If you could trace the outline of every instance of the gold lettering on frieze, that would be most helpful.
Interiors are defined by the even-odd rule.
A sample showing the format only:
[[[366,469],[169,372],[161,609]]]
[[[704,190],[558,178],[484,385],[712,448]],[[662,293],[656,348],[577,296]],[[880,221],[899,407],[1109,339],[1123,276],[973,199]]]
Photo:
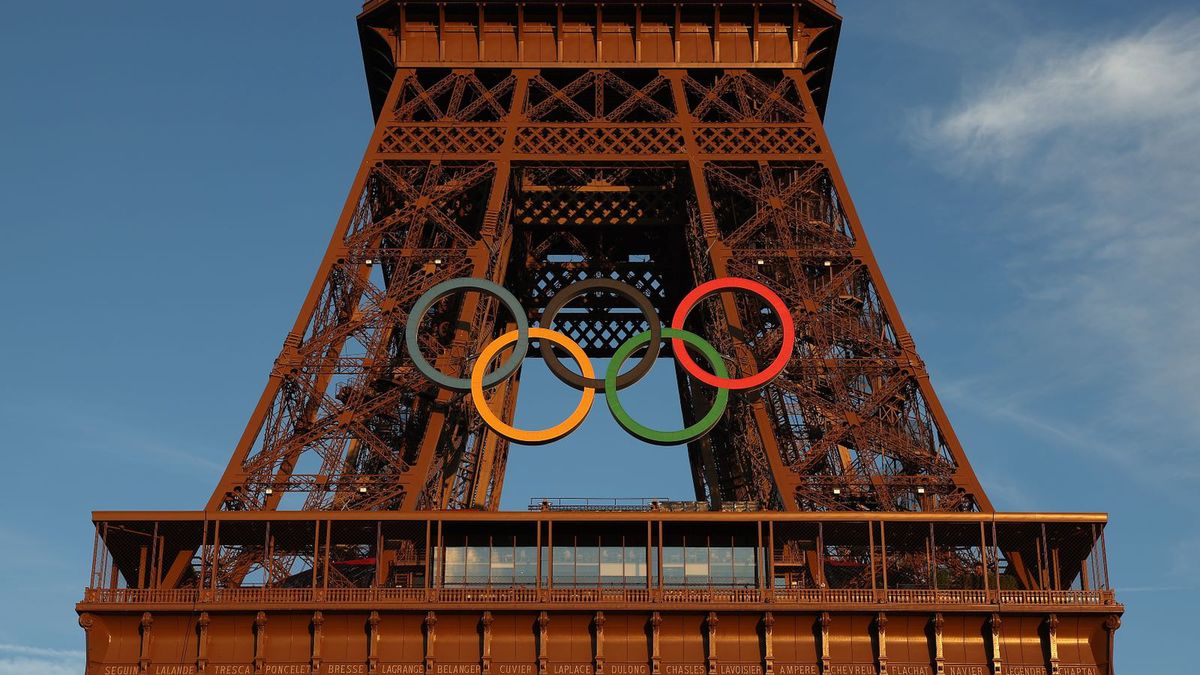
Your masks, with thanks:
[[[162,664],[159,665],[152,665],[148,671],[153,675],[194,675],[196,672],[196,665],[172,664],[173,665]]]
[[[605,670],[608,675],[648,675],[649,671],[648,665],[643,663],[614,663],[605,661]]]
[[[947,675],[988,675],[989,671],[988,667],[981,665],[946,665],[946,671]]]
[[[1098,671],[1096,667],[1092,666],[1084,666],[1060,665],[1059,670],[1059,675],[1098,675]]]
[[[820,675],[817,664],[782,664],[776,663],[773,669],[776,675]]]
[[[422,675],[424,672],[423,664],[417,663],[412,664],[380,664],[376,672],[382,675]]]
[[[829,671],[829,675],[876,675],[876,666],[873,664],[831,664]]]
[[[130,665],[105,665],[102,670],[103,675],[136,675],[139,671],[139,666],[135,664]]]
[[[705,675],[705,666],[702,664],[663,664],[663,671],[664,675]]]
[[[1008,675],[1047,675],[1048,673],[1046,666],[1022,665],[1007,665],[1003,671]]]
[[[534,664],[530,663],[496,663],[492,662],[492,673],[497,673],[500,675],[533,675],[534,668]]]
[[[584,664],[578,663],[574,664],[568,663],[557,663],[550,665],[550,671],[551,675],[592,675],[593,671],[593,667],[591,663]]]
[[[435,665],[434,672],[438,675],[476,675],[481,673],[481,666],[476,663],[455,664],[453,663],[439,663]]]
[[[364,675],[368,672],[366,664],[362,663],[324,663],[318,672],[322,675]]]
[[[927,665],[917,664],[899,664],[889,661],[887,665],[888,675],[931,675],[932,671],[931,667]]]
[[[716,670],[718,675],[762,675],[763,672],[762,665],[758,663],[747,664],[741,663],[719,663]]]
[[[304,664],[268,664],[263,666],[262,672],[266,675],[311,675],[311,668],[309,664]]]
[[[209,663],[205,671],[210,675],[253,675],[253,666],[246,664],[215,664]]]

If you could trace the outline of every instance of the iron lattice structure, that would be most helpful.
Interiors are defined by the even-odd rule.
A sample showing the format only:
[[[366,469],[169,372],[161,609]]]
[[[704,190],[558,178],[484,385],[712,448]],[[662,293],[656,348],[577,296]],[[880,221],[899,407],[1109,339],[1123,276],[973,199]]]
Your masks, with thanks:
[[[461,275],[487,278],[514,289],[534,319],[557,290],[584,277],[611,277],[632,283],[668,317],[685,290],[708,279],[733,275],[765,283],[792,307],[799,344],[783,376],[757,394],[736,397],[718,430],[688,448],[697,498],[714,506],[743,501],[778,510],[987,511],[991,508],[938,401],[869,246],[821,123],[839,20],[819,3],[765,2],[697,6],[641,3],[370,3],[360,19],[378,123],[319,271],[209,507],[231,510],[276,510],[289,492],[302,494],[304,508],[340,510],[498,508],[509,442],[485,428],[465,397],[436,389],[415,371],[400,339],[414,299],[435,284]],[[462,374],[508,321],[495,299],[472,295],[443,303],[423,320],[424,348],[443,372]],[[726,295],[704,306],[690,326],[723,351],[734,374],[748,374],[770,359],[779,342],[779,320],[747,299]],[[555,323],[594,355],[605,356],[644,325],[601,296]],[[709,393],[679,370],[679,390],[685,419],[704,409]],[[511,419],[519,384],[516,377],[490,394]],[[709,20],[705,30],[687,29],[699,14]]]
[[[204,512],[96,512],[92,574],[77,611],[87,638],[87,675],[351,675],[1112,675],[1114,638],[1123,611],[1108,580],[1104,514],[1006,514],[993,511],[947,421],[864,235],[822,124],[840,19],[826,0],[432,2],[372,0],[358,18],[377,124],[326,254],[236,450]],[[489,342],[516,323],[491,295],[451,294],[414,318],[413,305],[432,286],[459,277],[483,278],[512,290],[533,320],[572,296],[557,294],[580,279],[626,281],[665,319],[704,281],[734,276],[765,284],[789,307],[797,345],[780,378],[750,394],[735,391],[718,427],[688,448],[696,501],[545,499],[526,512],[498,511],[509,445],[482,423],[468,397],[437,387],[416,371],[405,343],[408,322],[419,322],[420,350],[443,373],[462,377]],[[746,295],[725,293],[697,305],[687,326],[717,348],[734,376],[747,376],[774,359],[784,334],[780,316]],[[647,326],[628,298],[596,292],[570,301],[552,322],[593,356],[607,357]],[[689,426],[708,409],[712,391],[676,367],[681,409]],[[520,387],[519,372],[490,390],[491,408],[511,421]]]

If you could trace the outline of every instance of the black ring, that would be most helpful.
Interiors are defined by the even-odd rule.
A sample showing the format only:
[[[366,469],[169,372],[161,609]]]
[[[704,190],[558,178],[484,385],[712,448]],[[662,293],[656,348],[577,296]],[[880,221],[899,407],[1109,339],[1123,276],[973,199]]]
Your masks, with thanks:
[[[611,279],[597,278],[572,283],[555,294],[541,315],[540,326],[548,329],[552,327],[553,319],[566,304],[575,298],[597,289],[613,293],[631,301],[647,319],[651,336],[647,351],[635,367],[617,378],[617,390],[622,389],[637,382],[648,373],[658,356],[661,346],[662,325],[659,317],[651,302],[645,295],[629,284]],[[555,376],[576,389],[593,388],[599,391],[605,391],[605,378],[587,378],[573,372],[561,363],[548,340],[541,340],[539,345],[541,354],[547,366]]]

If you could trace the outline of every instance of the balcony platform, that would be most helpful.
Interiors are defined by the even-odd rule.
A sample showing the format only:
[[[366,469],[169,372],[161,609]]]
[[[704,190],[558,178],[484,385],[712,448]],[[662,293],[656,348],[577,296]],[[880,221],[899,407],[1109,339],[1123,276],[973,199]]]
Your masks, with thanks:
[[[991,673],[1097,675],[1110,672],[1112,639],[1123,610],[1107,580],[1103,514],[1058,514],[669,511],[654,505],[644,510],[542,510],[526,512],[98,512],[92,580],[77,608],[88,635],[88,673],[386,673],[460,675],[811,675],[873,673],[982,675]]]

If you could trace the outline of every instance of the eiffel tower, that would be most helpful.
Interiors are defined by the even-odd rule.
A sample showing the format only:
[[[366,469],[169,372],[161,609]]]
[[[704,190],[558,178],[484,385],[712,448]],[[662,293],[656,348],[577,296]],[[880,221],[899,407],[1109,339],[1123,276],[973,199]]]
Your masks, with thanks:
[[[430,2],[372,0],[357,17],[376,126],[328,247],[252,415],[206,507],[201,512],[98,512],[90,582],[77,609],[87,637],[87,674],[391,673],[409,675],[963,675],[1112,673],[1113,638],[1123,611],[1108,581],[1103,514],[998,514],[971,469],[873,256],[822,124],[841,20],[828,0]],[[581,400],[579,420],[598,392],[624,428],[652,442],[686,444],[695,494],[690,500],[543,499],[521,512],[499,511],[509,447],[515,442],[552,442],[513,428],[524,358],[542,358]],[[659,357],[673,360],[685,431],[648,431],[614,402]],[[562,365],[556,345],[573,354],[581,373]],[[592,357],[617,362],[594,371]]]

